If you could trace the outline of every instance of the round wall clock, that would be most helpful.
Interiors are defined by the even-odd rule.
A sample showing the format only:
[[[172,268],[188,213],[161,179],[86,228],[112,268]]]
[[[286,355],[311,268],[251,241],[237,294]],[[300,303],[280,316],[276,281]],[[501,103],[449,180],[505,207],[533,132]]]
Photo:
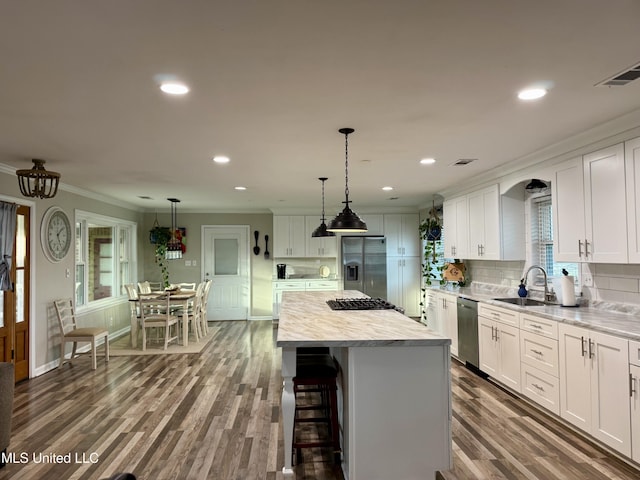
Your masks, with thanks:
[[[73,236],[71,225],[69,219],[62,209],[54,206],[48,209],[44,214],[41,226],[41,239],[43,251],[48,259],[53,262],[59,262],[66,256],[70,248]]]

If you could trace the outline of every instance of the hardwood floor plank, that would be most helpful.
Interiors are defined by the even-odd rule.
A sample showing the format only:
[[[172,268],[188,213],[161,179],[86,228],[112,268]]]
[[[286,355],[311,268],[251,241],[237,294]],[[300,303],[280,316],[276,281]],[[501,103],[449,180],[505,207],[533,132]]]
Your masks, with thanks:
[[[142,480],[285,480],[281,472],[285,456],[280,411],[282,380],[280,373],[281,351],[275,347],[274,332],[269,322],[219,322],[211,325],[212,339],[199,354],[115,357],[92,372],[89,358],[85,357],[16,387],[12,436],[9,451],[31,455],[41,453],[99,454],[98,463],[13,463],[0,470],[0,480],[101,480],[117,472],[132,471]],[[620,480],[638,479],[640,472],[593,443],[578,436],[569,428],[452,361],[454,468],[437,474],[440,480],[508,479],[547,480],[554,478],[576,480],[608,478]],[[297,479],[342,480],[342,473],[333,466],[330,449],[309,449],[303,452],[304,463],[295,467]],[[315,435],[324,425],[307,424],[303,435]]]

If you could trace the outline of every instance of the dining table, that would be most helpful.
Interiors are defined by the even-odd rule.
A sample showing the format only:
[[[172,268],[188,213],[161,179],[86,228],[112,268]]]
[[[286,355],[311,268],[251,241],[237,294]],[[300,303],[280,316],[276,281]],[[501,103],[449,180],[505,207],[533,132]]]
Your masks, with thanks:
[[[153,291],[149,293],[139,293],[139,297],[147,299],[165,299],[168,294],[170,306],[182,311],[182,346],[188,346],[189,337],[188,333],[189,315],[189,304],[196,295],[196,290],[181,290],[183,289],[174,292],[170,291]],[[131,318],[131,342],[133,347],[137,347],[138,337],[138,317],[132,313]],[[132,299],[129,301],[138,302],[140,299]]]

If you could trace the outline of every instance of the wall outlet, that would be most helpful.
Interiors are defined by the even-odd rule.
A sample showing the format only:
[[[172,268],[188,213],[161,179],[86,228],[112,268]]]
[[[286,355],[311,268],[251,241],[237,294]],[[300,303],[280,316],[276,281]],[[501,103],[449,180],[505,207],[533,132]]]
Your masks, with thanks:
[[[192,266],[195,267],[197,266],[197,261],[195,260],[192,261]]]
[[[583,282],[584,286],[591,287],[593,286],[593,278],[591,274],[583,274]]]
[[[192,265],[192,261],[190,260],[185,260],[185,265],[186,267],[190,267]]]

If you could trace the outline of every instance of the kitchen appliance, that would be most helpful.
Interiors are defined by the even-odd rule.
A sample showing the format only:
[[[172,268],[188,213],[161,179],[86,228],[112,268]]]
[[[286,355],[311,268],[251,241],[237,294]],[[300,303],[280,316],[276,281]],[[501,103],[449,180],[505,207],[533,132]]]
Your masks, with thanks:
[[[278,264],[276,265],[277,269],[277,278],[280,279],[286,279],[286,264]]]
[[[387,298],[386,267],[386,239],[382,236],[342,236],[342,248],[343,282],[345,290],[356,290],[374,298]]]
[[[468,366],[472,366],[479,371],[479,348],[478,325],[478,301],[460,297],[457,300],[458,333],[458,358]]]
[[[326,302],[332,310],[373,310],[396,309],[396,306],[380,298],[337,298],[334,300],[329,300]]]

